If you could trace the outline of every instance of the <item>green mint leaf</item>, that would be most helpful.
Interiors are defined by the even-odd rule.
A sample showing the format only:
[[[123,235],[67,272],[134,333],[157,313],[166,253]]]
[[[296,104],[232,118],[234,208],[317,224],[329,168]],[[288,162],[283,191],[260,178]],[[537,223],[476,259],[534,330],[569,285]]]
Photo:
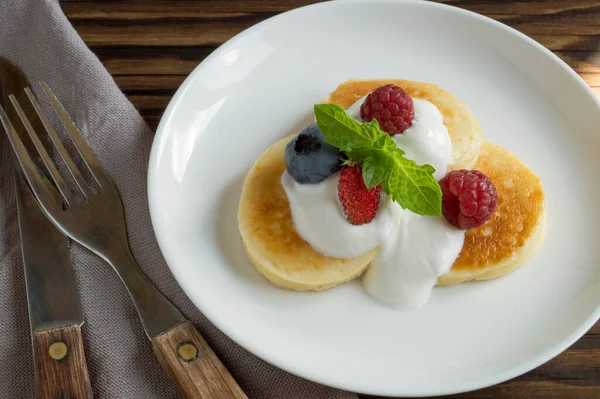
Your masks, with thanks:
[[[365,184],[369,189],[381,184],[383,191],[404,208],[421,215],[434,216],[441,216],[441,189],[438,183],[433,177],[435,170],[431,165],[418,166],[415,162],[404,157],[404,151],[396,147],[394,140],[386,133],[381,130],[376,120],[368,123],[360,123],[350,117],[343,108],[332,104],[319,104],[314,107],[317,124],[325,137],[325,141],[345,152],[349,161],[360,164],[362,168],[362,174]]]
[[[348,152],[365,148],[370,148],[376,140],[387,134],[379,129],[378,122],[365,124],[361,124],[349,116],[343,108],[337,105],[331,104],[316,104],[314,108],[315,115],[319,129],[323,132],[326,142],[340,149],[341,151]]]
[[[361,164],[362,168],[362,175],[366,186],[370,189],[385,181],[388,178],[390,170],[394,167],[393,160],[385,149],[381,148],[372,148],[368,150],[368,154]]]
[[[380,151],[387,152],[400,151],[404,155],[404,151],[396,147],[396,144],[392,138],[386,133],[386,134],[373,142],[373,148]],[[379,126],[377,123],[377,127],[379,130]],[[372,120],[376,123],[376,120]]]
[[[380,184],[388,177],[389,171],[381,164],[377,162],[377,160],[372,157],[367,157],[362,165],[362,174],[364,182],[368,189],[370,189]]]
[[[360,149],[347,152],[346,153],[347,156],[349,161],[353,163],[357,163],[362,165],[365,159],[369,156],[370,152],[370,148],[362,148],[364,149]]]
[[[381,183],[384,192],[404,208],[421,215],[436,216],[441,215],[441,188],[432,176],[436,169],[429,165],[418,166],[414,161],[404,158],[403,151],[397,148],[391,151],[372,148],[362,163],[362,173],[365,184],[369,189]]]
[[[413,161],[403,157],[402,151],[395,151],[389,154],[390,160],[393,164],[387,177],[382,183],[383,190],[404,208],[420,215],[433,216],[441,216],[441,189],[438,183],[433,177],[435,170],[431,165],[427,165],[419,166]]]

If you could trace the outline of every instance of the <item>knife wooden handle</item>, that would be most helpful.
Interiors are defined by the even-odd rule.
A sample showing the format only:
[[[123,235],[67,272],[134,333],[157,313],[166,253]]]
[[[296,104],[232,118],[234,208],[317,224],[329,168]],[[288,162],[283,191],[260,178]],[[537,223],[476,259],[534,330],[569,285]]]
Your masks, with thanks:
[[[188,320],[177,326],[153,338],[152,342],[154,353],[177,386],[185,398],[204,398],[208,399],[217,398],[221,399],[232,398],[239,399],[247,397],[228,371],[197,330]]]
[[[34,356],[35,360],[39,399],[55,399],[59,398],[82,399],[93,398],[92,391],[86,363],[80,326],[74,325],[40,332],[34,332],[33,337]]]

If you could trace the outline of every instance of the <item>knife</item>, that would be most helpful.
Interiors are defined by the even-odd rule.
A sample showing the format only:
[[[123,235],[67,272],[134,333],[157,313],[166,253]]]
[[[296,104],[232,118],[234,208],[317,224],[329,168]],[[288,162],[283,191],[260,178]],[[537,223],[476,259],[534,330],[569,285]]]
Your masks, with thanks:
[[[68,238],[54,227],[41,210],[20,172],[15,172],[16,192],[22,249],[37,385],[38,399],[85,399],[93,397],[84,352],[81,330],[83,318],[74,271],[71,264]],[[13,93],[18,99],[35,130],[41,134],[45,130],[29,101],[24,94],[24,87],[30,87],[25,76],[21,70],[7,60],[0,58],[0,82],[5,108],[15,128],[26,145],[32,145],[25,130],[14,109],[9,103],[8,96]],[[50,144],[45,137],[45,145]],[[37,153],[34,149],[31,154]]]

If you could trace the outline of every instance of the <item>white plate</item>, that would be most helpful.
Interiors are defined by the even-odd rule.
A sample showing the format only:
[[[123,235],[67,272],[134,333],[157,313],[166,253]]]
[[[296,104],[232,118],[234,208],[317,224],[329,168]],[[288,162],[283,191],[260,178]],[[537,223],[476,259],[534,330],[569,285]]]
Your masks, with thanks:
[[[422,396],[467,391],[498,383],[533,369],[564,350],[594,324],[600,314],[599,180],[600,103],[584,82],[560,60],[532,40],[503,25],[473,13],[433,3],[367,0],[322,3],[285,13],[252,27],[224,44],[197,67],[174,96],[158,129],[150,161],[149,196],[152,219],[159,243],[175,277],[191,300],[217,327],[248,350],[279,367],[306,378],[335,387],[369,394]],[[356,281],[324,293],[300,293],[273,288],[254,268],[243,252],[236,219],[238,202],[244,176],[257,157],[276,140],[299,130],[312,119],[312,106],[347,78],[395,77],[435,83],[453,93],[469,107],[481,122],[486,139],[512,150],[542,177],[547,195],[548,232],[542,251],[520,270],[494,281],[434,289],[432,300],[417,311],[393,311],[371,300]]]

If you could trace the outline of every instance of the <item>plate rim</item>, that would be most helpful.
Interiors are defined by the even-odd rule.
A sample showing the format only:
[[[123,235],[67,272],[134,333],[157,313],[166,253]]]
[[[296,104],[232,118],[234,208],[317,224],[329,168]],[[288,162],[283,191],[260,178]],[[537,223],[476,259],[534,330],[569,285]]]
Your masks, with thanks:
[[[596,105],[596,109],[600,112],[600,100],[581,76],[556,55],[535,40],[511,27],[488,17],[468,10],[442,3],[418,0],[339,0],[312,4],[287,11],[264,20],[242,31],[225,42],[198,64],[182,83],[168,104],[156,130],[149,159],[147,180],[148,184],[148,199],[152,226],[161,252],[169,269],[185,294],[199,311],[219,330],[241,347],[263,360],[296,376],[333,388],[364,394],[384,396],[403,396],[420,397],[436,395],[449,395],[473,391],[499,384],[524,374],[540,366],[562,353],[585,334],[600,318],[600,302],[596,307],[580,325],[555,346],[547,350],[511,369],[472,381],[461,382],[450,389],[440,389],[433,387],[429,391],[412,390],[408,387],[392,390],[366,386],[359,381],[351,385],[339,384],[328,380],[309,370],[301,370],[285,360],[272,355],[232,329],[211,310],[209,305],[197,298],[193,301],[186,291],[186,279],[180,268],[171,266],[167,254],[167,243],[157,228],[159,216],[152,193],[156,191],[154,175],[157,167],[160,143],[164,138],[164,132],[177,107],[180,99],[188,89],[196,76],[201,72],[203,64],[207,64],[219,57],[233,45],[245,37],[254,33],[266,25],[295,13],[303,12],[309,8],[333,8],[345,3],[367,4],[372,3],[385,4],[401,7],[406,4],[443,9],[447,12],[453,12],[468,18],[472,18],[493,26],[527,43],[534,49],[542,53],[549,61],[558,65],[587,96]]]

